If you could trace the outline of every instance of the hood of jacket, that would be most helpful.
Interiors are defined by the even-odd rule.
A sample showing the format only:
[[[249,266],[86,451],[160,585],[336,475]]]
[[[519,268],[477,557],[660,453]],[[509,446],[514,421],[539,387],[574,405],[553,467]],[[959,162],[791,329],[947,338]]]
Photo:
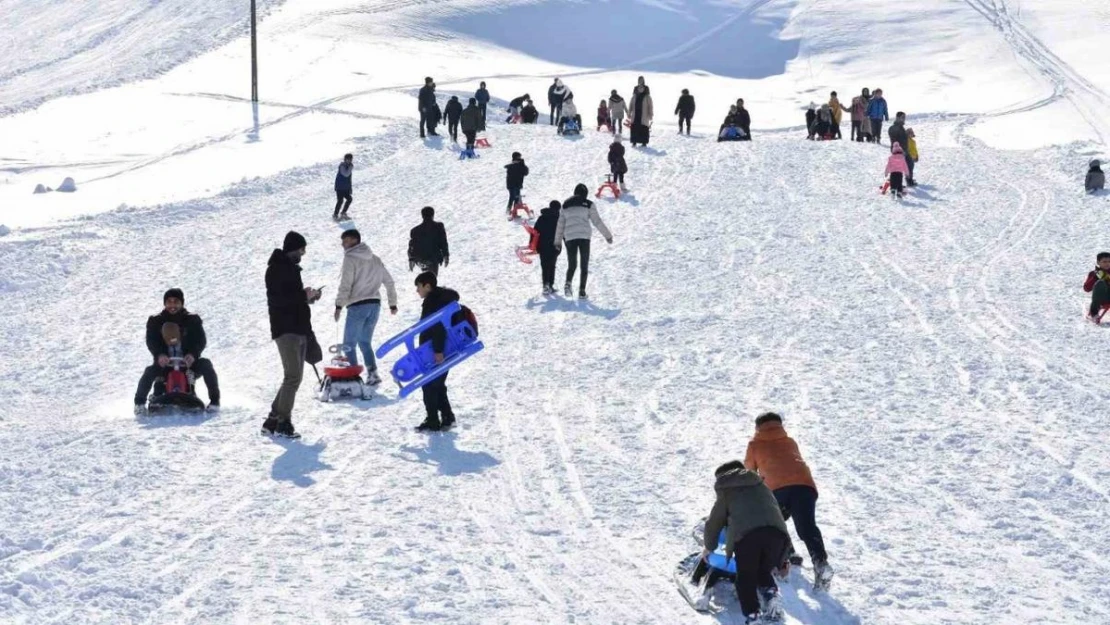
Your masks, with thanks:
[[[716,492],[732,489],[738,489],[755,487],[763,483],[763,480],[757,473],[743,469],[738,468],[726,472],[717,477],[714,487]]]
[[[362,242],[345,250],[345,256],[349,256],[361,260],[371,260],[374,256],[372,251],[366,243]]]
[[[787,434],[784,427],[781,423],[769,422],[761,425],[753,436],[753,440],[760,441],[772,441],[787,438]]]
[[[1089,165],[1090,169],[1095,170],[1096,170],[1100,169],[1101,165],[1100,161],[1096,159],[1090,161]]]
[[[903,151],[901,145],[897,143],[895,143],[892,148],[892,153],[895,154],[903,154]]]
[[[558,217],[560,210],[559,208],[554,208],[549,206],[541,209],[540,213],[545,216]]]
[[[300,268],[298,264],[293,262],[291,258],[284,252],[281,249],[275,248],[272,253],[268,261],[268,266],[287,265],[295,267],[299,270]]]
[[[618,95],[612,95],[608,98],[610,102],[622,102],[624,101],[622,97]]]

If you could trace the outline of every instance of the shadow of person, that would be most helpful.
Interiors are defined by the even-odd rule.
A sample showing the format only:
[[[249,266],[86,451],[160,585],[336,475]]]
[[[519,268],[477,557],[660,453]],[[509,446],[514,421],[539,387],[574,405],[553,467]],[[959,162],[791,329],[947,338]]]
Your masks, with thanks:
[[[612,320],[621,314],[622,309],[607,309],[599,308],[588,300],[572,300],[559,297],[541,298],[534,297],[529,299],[525,306],[529,310],[539,309],[542,314],[555,311],[578,312],[601,317],[607,320]]]
[[[172,427],[191,427],[201,425],[214,418],[216,413],[207,411],[190,411],[167,409],[161,414],[145,415],[135,418],[143,429],[154,429]]]
[[[274,460],[271,471],[271,478],[277,481],[288,481],[299,487],[308,487],[314,485],[315,481],[310,474],[319,471],[332,469],[333,467],[321,461],[319,457],[322,451],[327,447],[322,441],[309,446],[296,441],[285,439],[273,439],[276,443],[284,447],[286,451]]]
[[[666,150],[659,150],[649,146],[646,145],[635,148],[638,152],[652,156],[664,156],[667,154]]]
[[[436,466],[440,475],[457,476],[468,473],[480,473],[489,468],[499,465],[500,461],[486,452],[473,452],[461,450],[456,447],[457,434],[453,432],[430,434],[427,446],[423,448],[405,445],[400,448],[402,458],[409,461]]]

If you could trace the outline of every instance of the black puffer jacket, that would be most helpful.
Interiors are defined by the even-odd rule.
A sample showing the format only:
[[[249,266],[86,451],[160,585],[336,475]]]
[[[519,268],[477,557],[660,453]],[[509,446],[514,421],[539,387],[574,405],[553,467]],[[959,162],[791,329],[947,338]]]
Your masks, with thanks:
[[[519,189],[523,187],[524,179],[530,172],[522,159],[505,165],[506,173],[506,183],[507,189]]]
[[[459,301],[459,295],[455,290],[437,286],[423,299],[421,319],[429,317],[451,303]],[[445,349],[447,334],[442,324],[437,324],[420,334],[419,343],[423,346],[427,341],[432,343],[434,353],[443,354]]]
[[[311,334],[311,315],[307,298],[301,276],[301,267],[292,261],[286,253],[279,249],[275,249],[270,257],[265,277],[268,307],[272,338],[276,339],[283,334],[295,334],[307,336]]]
[[[206,346],[206,337],[201,318],[182,308],[177,314],[172,315],[165,311],[148,318],[146,329],[146,344],[150,352],[155,359],[160,355],[168,355],[168,347],[165,343],[162,336],[162,326],[166,323],[175,323],[180,327],[183,353],[199,359]]]
[[[449,121],[453,123],[457,123],[463,111],[462,105],[454,96],[445,106],[444,113]]]
[[[408,250],[409,260],[415,262],[441,264],[449,255],[448,241],[444,225],[433,220],[426,220],[419,225],[411,229],[409,246]]]
[[[539,234],[539,239],[538,252],[542,255],[557,255],[559,252],[555,245],[555,239],[560,211],[560,209],[549,207],[542,208],[540,216],[536,221],[534,227]]]

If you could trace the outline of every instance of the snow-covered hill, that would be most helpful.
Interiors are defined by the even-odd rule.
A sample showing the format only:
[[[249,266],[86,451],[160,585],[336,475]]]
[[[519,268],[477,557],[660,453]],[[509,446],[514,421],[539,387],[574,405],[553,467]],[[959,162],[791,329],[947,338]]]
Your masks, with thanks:
[[[263,21],[263,99],[256,127],[249,104],[245,39],[200,55],[155,79],[61,99],[1,119],[0,222],[14,227],[0,247],[0,623],[713,623],[689,610],[669,580],[674,563],[692,550],[688,529],[709,510],[713,467],[742,453],[756,413],[782,411],[819,481],[818,517],[839,575],[830,595],[813,595],[802,571],[784,589],[791,623],[1108,623],[1109,490],[1105,332],[1082,321],[1080,280],[1102,248],[1107,197],[1082,197],[1081,175],[1108,120],[1091,102],[1108,84],[1074,39],[1063,43],[1056,6],[1067,5],[1089,25],[1110,25],[1105,9],[1074,3],[935,2],[909,8],[861,0],[849,8],[826,2],[659,3],[487,5],[479,2],[286,1]],[[378,325],[379,338],[398,332],[419,315],[405,260],[406,235],[424,204],[436,206],[451,235],[452,263],[441,275],[478,314],[487,349],[450,376],[460,429],[430,438],[410,431],[423,415],[419,399],[382,398],[363,405],[315,403],[307,381],[298,400],[299,443],[275,444],[255,434],[281,375],[266,321],[262,275],[269,252],[290,228],[307,236],[306,283],[337,285],[340,231],[329,219],[335,161],[346,150],[356,152],[354,217],[368,242],[399,279],[402,312]],[[442,95],[469,93],[485,78],[499,101],[545,88],[554,74],[563,75],[590,115],[589,103],[646,75],[660,115],[650,148],[629,151],[631,196],[600,208],[616,242],[595,245],[589,304],[540,298],[538,269],[515,260],[525,232],[504,220],[503,163],[520,150],[532,169],[524,194],[534,208],[568,195],[577,181],[595,186],[604,170],[606,137],[558,138],[550,128],[492,124],[481,160],[460,162],[449,141],[416,138],[414,91],[424,75],[436,76]],[[203,315],[226,399],[218,416],[136,421],[129,400],[146,359],[141,328],[169,285],[185,289],[188,308]],[[886,150],[850,142],[807,143],[799,129],[804,102],[882,85],[894,109],[910,111],[922,151],[918,188],[901,205],[878,193]],[[754,113],[757,138],[751,144],[718,144],[710,138],[726,105],[742,95]],[[699,98],[694,137],[673,135],[670,106],[684,86]],[[759,67],[721,58],[738,34],[774,41]],[[539,21],[564,31],[590,20],[588,46],[543,45]],[[31,196],[32,182],[76,177],[76,194]],[[326,343],[336,330],[323,304],[313,318]],[[641,37],[680,21],[682,36]],[[28,48],[23,67],[48,58]],[[121,1],[112,5],[122,17],[138,9]],[[1084,25],[1089,51],[1100,31]],[[8,3],[29,15],[35,3]]]

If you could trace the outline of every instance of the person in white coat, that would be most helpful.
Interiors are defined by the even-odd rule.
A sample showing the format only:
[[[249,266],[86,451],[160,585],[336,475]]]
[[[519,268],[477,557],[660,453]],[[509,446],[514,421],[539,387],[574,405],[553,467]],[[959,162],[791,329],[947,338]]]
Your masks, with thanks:
[[[573,94],[568,92],[562,102],[561,107],[561,115],[558,122],[557,130],[557,134],[563,134],[567,123],[572,120],[576,122],[578,130],[581,133],[582,125],[582,121],[577,109]]]
[[[567,248],[568,265],[564,290],[564,294],[569,298],[572,294],[572,283],[580,256],[582,268],[579,285],[579,299],[587,299],[586,289],[592,232],[594,227],[603,235],[607,243],[611,244],[613,240],[612,234],[600,217],[596,207],[588,198],[588,189],[583,183],[575,186],[574,195],[563,203],[555,233],[555,245],[557,252],[561,252],[564,240]]]
[[[343,343],[349,361],[353,366],[358,364],[357,347],[362,353],[366,364],[367,384],[374,386],[381,383],[371,343],[381,309],[381,287],[385,285],[391,314],[397,314],[397,294],[392,276],[381,261],[361,239],[360,233],[353,228],[342,232],[341,240],[344,251],[340,282],[336,299],[334,316],[337,323],[344,307],[347,311]]]

